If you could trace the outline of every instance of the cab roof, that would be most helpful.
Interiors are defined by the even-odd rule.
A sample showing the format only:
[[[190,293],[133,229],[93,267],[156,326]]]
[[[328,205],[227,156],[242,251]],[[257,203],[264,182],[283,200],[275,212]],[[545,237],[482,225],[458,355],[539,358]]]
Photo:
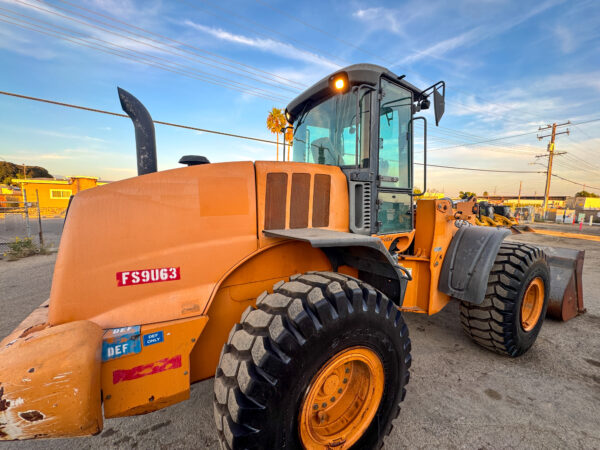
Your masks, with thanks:
[[[333,95],[330,86],[331,80],[341,73],[346,73],[350,86],[365,84],[372,86],[376,86],[382,74],[396,82],[403,87],[413,92],[415,100],[419,100],[421,96],[422,91],[404,80],[404,76],[398,76],[382,66],[364,63],[351,65],[341,69],[329,75],[316,83],[307,89],[289,103],[286,109],[293,121],[300,115],[306,102],[309,101],[313,104],[317,104],[329,97]]]

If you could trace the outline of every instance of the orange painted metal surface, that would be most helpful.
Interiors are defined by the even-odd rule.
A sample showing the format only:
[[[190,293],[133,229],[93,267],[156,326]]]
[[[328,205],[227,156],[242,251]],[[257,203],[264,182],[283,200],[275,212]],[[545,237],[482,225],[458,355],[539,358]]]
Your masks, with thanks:
[[[201,316],[197,318],[180,320],[141,326],[142,348],[140,352],[107,361],[102,364],[102,387],[105,417],[116,417],[142,414],[161,409],[189,398],[190,380],[190,353],[208,320],[208,316]],[[160,338],[145,344],[146,336],[155,336],[160,332]]]
[[[390,245],[397,239],[395,247],[397,252],[403,252],[409,247],[413,240],[415,233],[414,229],[408,232],[388,234],[382,235],[374,235],[372,236],[380,238],[388,250],[390,249]]]
[[[267,184],[267,173],[282,173],[287,174],[287,180],[285,198],[286,211],[284,228],[290,228],[290,207],[292,195],[292,174],[309,174],[311,178],[308,199],[307,227],[313,227],[313,215],[315,183],[317,175],[330,175],[329,195],[330,201],[328,226],[322,228],[340,231],[349,231],[349,213],[347,179],[339,167],[304,163],[289,162],[283,163],[264,161],[255,162],[256,174],[257,210],[258,235],[260,247],[269,245],[282,239],[263,236],[263,231],[265,223],[265,211]]]
[[[221,350],[233,325],[239,321],[243,311],[250,305],[254,305],[258,296],[265,290],[271,292],[274,283],[289,279],[290,275],[315,270],[331,270],[330,262],[321,250],[313,248],[308,243],[295,241],[286,241],[259,250],[228,274],[224,278],[206,314],[210,319],[191,355],[191,368],[192,382],[213,377],[215,372]]]
[[[74,199],[67,218],[56,263],[50,299],[49,322],[55,324],[84,319],[97,322],[103,329],[173,320],[199,315],[204,310],[217,283],[224,273],[257,248],[254,168],[252,162],[238,162],[195,166],[154,173],[80,192]],[[117,273],[126,272],[133,278],[136,271],[139,279],[163,281],[157,269],[180,269],[180,279],[134,285],[119,286]]]
[[[375,352],[365,347],[353,347],[339,353],[330,359],[313,378],[303,401],[298,419],[300,436],[303,446],[308,449],[338,448],[343,449],[349,448],[361,437],[372,421],[379,406],[384,391],[384,371],[382,362]]]
[[[452,238],[458,229],[456,225],[458,220],[470,222],[473,218],[469,212],[472,207],[471,202],[458,203],[459,209],[453,209],[451,201],[443,199],[422,199],[417,201],[417,211],[414,244],[414,255],[399,255],[399,263],[412,272],[413,280],[408,283],[407,289],[402,309],[405,311],[432,314],[439,312],[450,301],[450,297],[438,290],[439,277],[444,257]]]
[[[66,324],[25,333],[15,339],[13,335],[3,341],[0,346],[0,440],[14,440],[50,437],[71,437],[95,434],[102,430],[102,414],[100,392],[100,355],[102,332],[101,328],[89,321],[77,321]]]

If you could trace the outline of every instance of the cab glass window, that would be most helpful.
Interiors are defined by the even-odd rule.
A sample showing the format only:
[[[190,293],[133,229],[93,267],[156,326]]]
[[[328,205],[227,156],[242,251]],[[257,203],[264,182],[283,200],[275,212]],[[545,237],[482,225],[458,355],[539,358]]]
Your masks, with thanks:
[[[358,163],[359,167],[368,167],[369,157],[369,142],[370,92],[361,91],[360,96],[358,128],[356,119],[357,111],[357,92],[350,91],[330,98],[302,114],[295,123],[293,146],[293,161],[342,166],[354,166]],[[357,135],[358,134],[359,151],[357,159]]]
[[[379,192],[378,197],[379,206],[377,216],[379,234],[396,233],[412,230],[411,199],[410,194],[395,192]]]
[[[411,118],[411,111],[412,99],[409,91],[382,78],[381,84],[382,90],[382,97],[380,102],[379,123],[379,174],[384,177],[392,177],[395,181],[382,181],[381,186],[389,188],[410,189],[410,143],[409,122]]]

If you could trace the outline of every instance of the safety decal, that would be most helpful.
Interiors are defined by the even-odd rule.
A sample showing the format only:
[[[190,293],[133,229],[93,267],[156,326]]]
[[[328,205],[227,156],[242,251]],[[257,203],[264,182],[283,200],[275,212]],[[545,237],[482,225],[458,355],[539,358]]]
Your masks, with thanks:
[[[156,332],[155,332],[143,335],[143,346],[147,346],[163,342],[164,340],[164,336],[163,331],[158,331]]]
[[[180,279],[180,267],[166,267],[164,268],[160,268],[136,270],[129,271],[117,272],[116,276],[118,287],[128,286],[158,282],[172,281]]]
[[[102,360],[105,361],[118,358],[130,354],[141,353],[140,326],[128,326],[130,327],[125,327],[106,330],[103,337],[102,350]]]
[[[176,356],[164,358],[155,362],[134,367],[130,369],[119,369],[113,371],[113,384],[117,384],[121,382],[135,380],[147,376],[152,375],[166,371],[180,368],[182,365],[182,360],[181,355],[176,355]]]

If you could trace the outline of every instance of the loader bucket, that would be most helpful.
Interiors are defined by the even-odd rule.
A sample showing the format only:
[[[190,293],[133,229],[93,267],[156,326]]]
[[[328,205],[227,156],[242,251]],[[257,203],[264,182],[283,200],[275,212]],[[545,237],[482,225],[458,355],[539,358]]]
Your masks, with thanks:
[[[550,269],[550,296],[547,316],[558,320],[567,321],[580,314],[584,313],[582,283],[582,273],[585,251],[565,248],[549,247],[541,247],[547,255]]]

